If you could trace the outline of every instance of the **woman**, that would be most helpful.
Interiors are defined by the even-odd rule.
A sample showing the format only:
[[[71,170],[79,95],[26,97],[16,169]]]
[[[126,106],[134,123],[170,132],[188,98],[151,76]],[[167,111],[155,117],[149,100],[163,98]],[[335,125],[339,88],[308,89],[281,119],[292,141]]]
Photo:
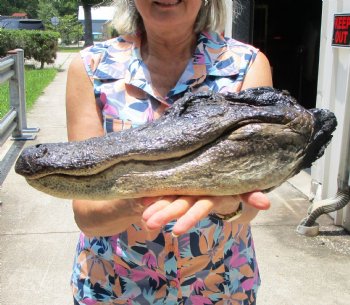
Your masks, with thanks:
[[[259,278],[249,224],[259,210],[269,208],[269,200],[261,193],[256,192],[239,196],[204,197],[186,196],[106,201],[74,200],[73,207],[76,221],[82,232],[77,249],[72,280],[75,304],[255,304]],[[176,100],[188,92],[212,90],[220,92],[237,91],[250,87],[272,85],[269,63],[265,56],[253,47],[219,35],[225,24],[225,0],[115,0],[117,12],[114,22],[117,31],[124,35],[84,50],[72,63],[69,70],[67,89],[67,116],[69,141],[81,140],[110,132],[138,126],[157,118]],[[242,215],[232,222],[225,221],[238,213]],[[243,212],[239,208],[239,201],[244,201]]]

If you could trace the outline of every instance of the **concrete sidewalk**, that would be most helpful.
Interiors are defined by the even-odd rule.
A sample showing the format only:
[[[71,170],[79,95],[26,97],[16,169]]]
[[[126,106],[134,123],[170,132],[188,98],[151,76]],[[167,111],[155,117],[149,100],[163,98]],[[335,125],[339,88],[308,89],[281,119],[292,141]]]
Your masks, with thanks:
[[[301,219],[305,217],[309,203],[305,194],[310,188],[310,177],[304,172],[291,180],[269,194],[273,205],[269,211],[261,212],[253,223],[253,232],[262,279],[262,284],[259,294],[258,305],[350,305],[350,236],[340,228],[334,227],[328,216],[320,216],[321,233],[318,237],[310,238],[298,235],[295,230]],[[69,283],[72,261],[78,236],[78,229],[74,222],[70,201],[55,198],[39,192],[29,186],[22,177],[15,174],[12,165],[1,189],[0,224],[0,305],[71,305],[72,301]],[[7,141],[0,150],[0,161],[4,164],[13,162],[23,146],[46,142],[66,141],[65,98],[65,88],[67,67],[74,54],[68,53],[59,53],[55,66],[61,69],[53,82],[45,91],[28,115],[28,127],[41,127],[36,140],[25,143]]]
[[[72,298],[69,284],[72,261],[79,232],[74,222],[70,201],[55,198],[36,191],[29,186],[22,177],[15,174],[12,167],[2,186],[1,197],[0,249],[1,253],[0,294],[0,305],[64,305],[72,304]],[[54,80],[46,89],[27,116],[27,127],[39,127],[40,131],[37,135],[36,140],[26,142],[24,146],[47,142],[66,141],[65,94],[65,87],[68,65],[75,54],[69,53],[59,53],[55,65],[60,71]],[[3,159],[9,159],[5,153],[17,154],[24,143],[8,140],[2,148]]]

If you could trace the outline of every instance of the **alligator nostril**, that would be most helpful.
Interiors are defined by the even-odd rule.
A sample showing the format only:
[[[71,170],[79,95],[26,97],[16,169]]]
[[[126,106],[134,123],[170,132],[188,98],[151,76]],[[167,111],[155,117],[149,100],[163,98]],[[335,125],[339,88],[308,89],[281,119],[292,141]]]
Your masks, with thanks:
[[[32,156],[37,159],[44,157],[48,152],[48,149],[46,145],[41,144],[37,144],[36,146],[35,144],[36,151],[35,149],[35,154]]]

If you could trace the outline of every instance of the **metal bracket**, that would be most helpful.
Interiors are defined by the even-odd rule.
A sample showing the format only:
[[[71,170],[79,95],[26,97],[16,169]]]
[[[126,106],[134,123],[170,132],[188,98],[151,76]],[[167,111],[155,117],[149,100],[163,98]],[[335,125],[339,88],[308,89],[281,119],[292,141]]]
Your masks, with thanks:
[[[35,140],[36,138],[36,132],[37,134],[40,130],[40,128],[25,128],[20,131],[23,133],[19,136],[15,137],[11,137],[11,140],[18,141]]]

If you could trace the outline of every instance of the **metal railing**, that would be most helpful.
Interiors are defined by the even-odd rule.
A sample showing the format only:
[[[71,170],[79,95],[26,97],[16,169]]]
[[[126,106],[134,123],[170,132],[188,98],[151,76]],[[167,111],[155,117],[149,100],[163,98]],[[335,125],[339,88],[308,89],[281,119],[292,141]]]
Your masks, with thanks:
[[[28,128],[26,120],[26,106],[25,89],[24,66],[24,51],[20,48],[15,50],[9,51],[6,57],[0,59],[0,84],[4,83],[8,80],[9,84],[9,103],[10,105],[9,110],[5,116],[0,121],[0,146],[12,135],[12,140],[32,140],[36,138],[36,134],[39,130],[39,128]]]

